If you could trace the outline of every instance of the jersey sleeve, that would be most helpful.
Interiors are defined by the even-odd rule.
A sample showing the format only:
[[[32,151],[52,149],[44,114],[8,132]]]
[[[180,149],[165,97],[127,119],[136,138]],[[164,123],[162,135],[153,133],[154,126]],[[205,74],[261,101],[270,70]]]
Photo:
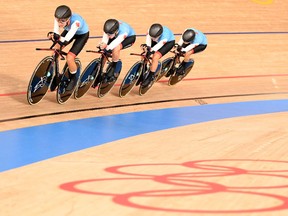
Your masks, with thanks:
[[[183,42],[182,36],[181,34],[181,37],[178,42],[178,45],[182,46],[184,41]]]
[[[54,31],[53,32],[57,34],[61,34],[58,32],[60,32],[57,20],[55,18],[54,21]]]
[[[164,39],[160,41],[154,46],[153,45],[152,51],[156,51],[155,52],[159,50],[163,45],[164,47],[164,45],[167,41],[167,39]]]
[[[151,47],[151,40],[152,40],[151,36],[147,33],[146,38],[146,45],[150,47]]]
[[[70,41],[76,33],[79,28],[80,28],[80,23],[81,25],[80,21],[76,20],[73,24],[72,22],[71,28],[63,39],[61,37],[61,40],[62,42],[66,41]]]
[[[122,35],[118,35],[115,39],[116,40],[114,40],[108,45],[106,49],[108,50],[112,50],[120,44],[127,36],[127,34],[120,34]]]
[[[184,48],[183,47],[181,51],[187,52],[191,50],[200,44],[191,44],[189,45],[188,46]]]
[[[105,33],[104,32],[102,38],[101,42],[107,44],[108,44],[109,38],[107,34]]]

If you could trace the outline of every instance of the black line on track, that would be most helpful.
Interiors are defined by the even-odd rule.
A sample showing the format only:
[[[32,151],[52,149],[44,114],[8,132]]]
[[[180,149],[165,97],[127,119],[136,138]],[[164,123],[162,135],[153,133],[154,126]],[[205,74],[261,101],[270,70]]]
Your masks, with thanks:
[[[273,93],[263,93],[243,94],[227,95],[213,96],[201,97],[191,98],[173,99],[163,100],[157,101],[143,102],[128,104],[116,105],[101,107],[97,107],[81,109],[57,112],[42,114],[25,116],[19,117],[0,120],[0,123],[6,122],[10,122],[20,120],[30,119],[48,116],[62,115],[65,114],[83,112],[99,110],[125,107],[134,106],[138,106],[150,104],[165,103],[174,102],[194,100],[200,105],[204,105],[209,104],[203,100],[208,99],[224,98],[235,97],[256,96],[263,95],[267,95],[284,94],[288,94],[288,92],[275,92]]]

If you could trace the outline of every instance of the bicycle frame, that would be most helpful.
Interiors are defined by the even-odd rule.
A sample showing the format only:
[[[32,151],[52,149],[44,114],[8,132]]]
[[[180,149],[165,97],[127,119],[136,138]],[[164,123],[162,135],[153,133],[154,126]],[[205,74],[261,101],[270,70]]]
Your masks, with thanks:
[[[53,55],[51,56],[47,56],[44,58],[39,62],[31,76],[28,86],[27,93],[27,100],[30,105],[36,104],[40,102],[46,94],[51,85],[51,81],[55,76],[56,74],[58,77],[59,71],[59,56],[61,59],[65,59],[64,56],[68,54],[66,53],[61,50],[52,48],[55,46],[56,42],[54,42],[50,48],[36,48],[36,50],[45,51],[53,51]]]
[[[184,57],[182,53],[180,53],[175,50],[171,51],[169,51],[175,55],[171,58],[173,58],[173,62],[170,68],[171,69],[173,68],[175,71],[177,65],[178,66],[181,62],[181,57]]]
[[[130,55],[140,56],[141,58],[141,60],[134,63],[134,64],[129,70],[125,76],[120,86],[119,91],[119,96],[122,97],[126,96],[133,88],[136,84],[137,87],[141,81],[142,75],[147,67],[144,66],[151,63],[151,62],[144,54],[144,52],[140,54],[136,53],[130,53]]]
[[[89,52],[101,54],[100,58],[99,56],[100,60],[100,71],[99,71],[101,75],[103,73],[103,69],[106,62],[106,61],[111,62],[109,58],[110,57],[112,56],[108,56],[103,52],[105,51],[102,51],[98,46],[99,50],[98,51],[92,50],[88,50],[85,52]]]
[[[142,60],[143,60],[143,64],[147,64],[147,63],[151,64],[151,58],[147,58],[146,55],[143,54],[146,52],[144,52],[140,54],[136,53],[130,53],[130,55],[141,56]]]
[[[169,86],[174,85],[181,81],[184,77],[186,77],[193,67],[194,63],[194,60],[190,58],[187,68],[182,68],[180,67],[184,67],[179,64],[182,62],[180,58],[185,56],[182,54],[184,53],[178,52],[174,50],[175,51],[170,51],[173,52],[175,54],[173,58],[172,63],[169,69],[166,74],[166,77],[169,77],[168,84]],[[182,70],[184,70],[184,74],[178,74],[179,69]]]
[[[103,70],[106,61],[111,62],[109,58],[112,56],[108,56],[100,49],[101,48],[97,46],[98,50],[86,50],[86,52],[95,53],[100,54],[100,57],[93,59],[86,67],[80,77],[80,81],[78,85],[74,94],[74,98],[78,99],[82,97],[87,93],[90,88],[91,87],[95,89],[102,80]]]
[[[147,70],[152,63],[151,60],[151,58],[147,58],[146,55],[143,54],[146,52],[144,52],[140,54],[134,53],[130,53],[130,55],[140,56],[141,58],[142,63],[143,67],[142,67],[140,76],[143,76],[145,72],[145,70]],[[147,66],[146,68],[144,67]]]
[[[59,58],[60,56],[60,60],[65,60],[65,57],[63,56],[67,56],[67,53],[63,51],[60,49],[53,49],[53,48],[56,44],[56,42],[53,42],[52,46],[49,48],[36,48],[37,51],[52,51],[54,52],[52,56],[53,60],[52,64],[53,62],[55,65],[55,75],[58,74],[60,74],[59,65]]]
[[[182,53],[176,52],[174,49],[173,51],[169,51],[175,54],[173,64],[173,66],[174,68],[176,64],[180,64],[181,63],[181,59],[179,58],[184,57]]]

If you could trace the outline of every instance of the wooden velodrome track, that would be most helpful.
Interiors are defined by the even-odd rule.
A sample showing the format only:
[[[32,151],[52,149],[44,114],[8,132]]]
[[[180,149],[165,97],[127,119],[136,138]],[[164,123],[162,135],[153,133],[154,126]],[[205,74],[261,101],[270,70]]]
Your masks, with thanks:
[[[288,32],[287,1],[271,0],[214,1],[210,0],[200,1],[186,0],[178,1],[134,1],[130,0],[114,1],[39,1],[1,0],[0,60],[0,98],[1,102],[0,123],[0,216],[28,215],[82,215],[140,215],[284,215],[288,215],[288,149],[287,145],[288,89]],[[45,38],[47,32],[53,29],[53,14],[56,7],[63,2],[86,19],[90,27],[90,38],[84,50],[79,56],[84,67],[97,56],[84,51],[95,48],[102,34],[102,25],[107,18],[113,17],[129,22],[135,29],[138,37],[134,46],[122,52],[123,67],[121,76],[110,94],[100,99],[96,97],[95,90],[91,89],[87,95],[79,100],[71,99],[62,106],[56,102],[55,93],[49,92],[39,104],[30,107],[26,100],[26,88],[32,72],[40,60],[49,53],[35,51],[36,47],[48,48],[51,44]],[[139,96],[136,88],[124,98],[118,97],[119,86],[125,73],[138,58],[129,55],[130,52],[140,52],[139,45],[144,42],[146,30],[155,21],[172,28],[178,41],[181,32],[187,27],[195,27],[207,34],[208,46],[204,52],[194,56],[195,66],[185,80],[173,87],[167,85],[165,78],[154,85],[147,95]],[[66,151],[68,145],[76,145],[75,149]]]

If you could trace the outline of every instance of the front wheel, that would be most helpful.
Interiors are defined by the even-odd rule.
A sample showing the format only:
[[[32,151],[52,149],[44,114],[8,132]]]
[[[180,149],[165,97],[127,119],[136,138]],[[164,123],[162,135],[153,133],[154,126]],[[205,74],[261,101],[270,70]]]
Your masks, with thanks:
[[[75,59],[75,62],[77,66],[76,79],[77,81],[74,86],[71,90],[68,90],[66,89],[70,81],[69,72],[69,68],[68,70],[67,62],[65,65],[63,69],[63,71],[60,83],[59,83],[57,91],[57,101],[59,104],[63,104],[68,101],[74,92],[78,84],[81,71],[81,63],[79,59]]]
[[[143,87],[141,83],[139,90],[139,95],[141,96],[145,94],[150,90],[153,85],[157,80],[161,71],[162,65],[163,64],[159,61],[158,60],[158,64],[155,74],[155,79],[151,82],[150,83],[148,86]],[[144,79],[146,79],[148,75],[149,70],[144,74],[143,78],[144,76]]]
[[[183,67],[182,64],[179,68],[176,69],[176,71],[172,76],[170,76],[168,83],[169,87],[170,86],[174,85],[178,83],[185,78],[192,69],[194,65],[194,61],[195,60],[191,59],[190,60],[188,63],[188,64],[184,70],[184,74],[183,75],[179,75],[181,74],[177,73],[177,71],[181,69],[180,67]]]
[[[51,83],[54,73],[54,62],[53,57],[49,56],[48,56],[44,58],[43,58],[36,67],[32,75],[28,85],[27,94],[27,100],[30,105],[33,105],[38,103],[43,99],[47,92]]]
[[[162,61],[162,65],[161,70],[157,79],[158,82],[162,77],[166,75],[168,71],[172,68],[173,62],[173,57],[170,57]]]
[[[123,80],[120,87],[119,92],[119,96],[122,97],[126,96],[133,88],[137,82],[140,77],[143,66],[143,62],[142,61],[138,61],[131,67],[126,75]]]
[[[99,98],[103,97],[111,91],[118,78],[120,73],[122,69],[122,62],[120,59],[116,64],[115,66],[111,66],[111,64],[110,62],[106,69],[106,73],[103,73],[102,75],[102,79],[100,83],[97,91],[97,95]]]
[[[76,88],[74,95],[75,99],[78,99],[84,96],[88,91],[97,77],[99,72],[100,67],[100,63],[99,58],[98,58],[91,61],[84,70],[80,78],[80,80]]]

